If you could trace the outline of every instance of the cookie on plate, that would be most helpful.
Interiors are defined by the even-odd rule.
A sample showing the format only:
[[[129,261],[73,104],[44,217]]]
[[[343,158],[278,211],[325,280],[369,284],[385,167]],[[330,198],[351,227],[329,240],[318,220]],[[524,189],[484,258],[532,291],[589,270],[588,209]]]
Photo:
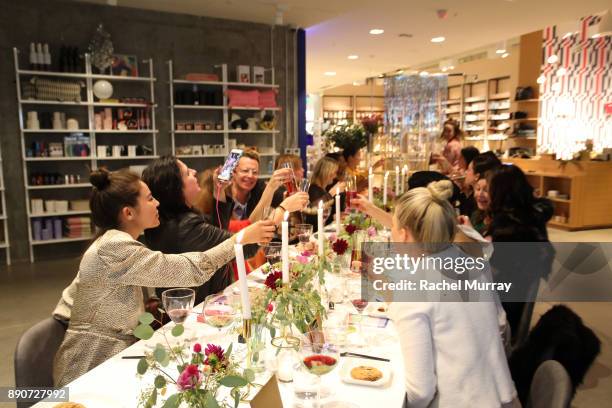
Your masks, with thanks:
[[[87,408],[83,405],[78,403],[72,402],[63,402],[54,406],[53,408]]]
[[[383,374],[380,370],[374,367],[366,366],[358,366],[351,369],[350,373],[352,378],[359,380],[370,381],[376,381],[382,378]]]

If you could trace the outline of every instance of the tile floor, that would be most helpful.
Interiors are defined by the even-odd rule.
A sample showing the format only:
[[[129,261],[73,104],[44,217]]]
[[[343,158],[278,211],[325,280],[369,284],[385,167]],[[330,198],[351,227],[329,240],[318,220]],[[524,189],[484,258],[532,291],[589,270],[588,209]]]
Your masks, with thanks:
[[[13,363],[13,353],[17,342],[22,332],[37,322],[49,316],[55,305],[63,288],[69,284],[77,270],[79,259],[69,259],[41,262],[33,264],[25,263],[14,265],[10,267],[0,266],[0,310],[5,311],[0,316],[0,386],[10,386],[14,384]],[[609,406],[612,399],[612,325],[609,320],[612,313],[612,303],[571,303],[567,305],[581,316],[586,324],[594,330],[602,342],[602,352],[588,373],[585,382],[580,388],[572,404],[574,408],[601,407]],[[564,242],[612,242],[612,229],[572,232],[550,229],[550,241]],[[536,307],[532,324],[553,304],[539,303]],[[0,403],[0,408],[13,408],[14,404]]]

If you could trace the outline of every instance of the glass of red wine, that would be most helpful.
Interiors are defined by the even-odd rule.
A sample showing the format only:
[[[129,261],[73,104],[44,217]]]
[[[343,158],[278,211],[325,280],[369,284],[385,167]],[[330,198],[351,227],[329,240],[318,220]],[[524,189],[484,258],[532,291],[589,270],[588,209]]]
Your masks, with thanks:
[[[188,288],[174,288],[162,292],[162,302],[166,312],[175,325],[184,323],[193,308],[195,299],[195,290]],[[189,335],[185,334],[185,338],[189,340]]]
[[[280,242],[268,242],[264,247],[264,254],[268,262],[271,266],[277,263],[281,262],[282,253],[281,255],[282,243]]]
[[[346,197],[346,209],[351,211],[352,207],[351,200],[357,197],[357,183],[356,176],[352,175],[347,175],[345,179]]]
[[[359,315],[359,322],[358,335],[360,339],[360,344],[365,344],[366,343],[364,339],[362,323],[363,319],[363,312],[367,307],[369,303],[365,295],[364,297],[361,279],[350,282],[349,291],[349,298],[353,306]]]
[[[299,191],[298,190],[298,189],[294,172],[292,164],[288,162],[282,164],[282,168],[286,168],[291,170],[291,176],[287,179],[285,180],[284,184],[286,189],[287,195],[288,196],[289,196]]]
[[[302,364],[306,371],[313,375],[317,376],[318,382],[315,407],[320,407],[320,398],[329,396],[330,392],[326,392],[321,385],[321,376],[328,374],[335,369],[339,362],[339,349],[336,344],[331,343],[329,338],[322,330],[313,330],[305,334],[305,339],[302,345],[301,356]]]
[[[313,225],[309,224],[297,224],[295,227],[295,232],[302,247],[303,247],[309,242],[313,232]]]

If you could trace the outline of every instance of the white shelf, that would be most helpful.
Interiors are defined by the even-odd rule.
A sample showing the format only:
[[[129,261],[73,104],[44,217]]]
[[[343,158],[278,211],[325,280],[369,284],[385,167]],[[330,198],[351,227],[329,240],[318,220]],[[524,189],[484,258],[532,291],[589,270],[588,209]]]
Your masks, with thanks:
[[[89,183],[76,183],[72,184],[63,184],[49,185],[27,186],[26,188],[29,190],[33,190],[54,189],[77,188],[89,188],[93,186]]]
[[[222,110],[226,108],[228,106],[220,105],[174,105],[170,108],[179,109],[192,109],[213,110]]]
[[[232,82],[227,82],[226,85],[232,87],[239,87],[260,88],[279,88],[279,85],[273,84],[250,83]]]
[[[92,239],[94,235],[90,235],[90,236],[81,237],[77,238],[63,238],[59,239],[43,240],[32,240],[31,243],[33,245],[45,245],[52,244],[65,243],[72,242],[87,241]]]
[[[257,107],[228,107],[228,109],[233,110],[246,110],[265,111],[278,111],[281,109],[278,107],[269,107],[265,108]]]
[[[120,130],[91,130],[97,134],[146,134],[157,133],[160,131],[156,130],[124,130],[126,131]]]
[[[231,130],[227,133],[236,134],[276,134],[281,132],[278,130]]]
[[[67,157],[61,156],[63,157],[26,157],[24,160],[28,162],[34,162],[38,161],[42,162],[49,161],[85,161],[94,159],[96,157],[90,156],[80,157]]]
[[[122,102],[116,103],[94,102],[91,104],[95,107],[140,107],[144,108],[151,107],[157,107],[157,104],[139,103],[120,103]]]
[[[88,133],[93,131],[90,129],[77,129],[73,130],[63,129],[23,129],[22,131],[25,133],[61,133],[59,134],[68,133]]]
[[[100,161],[115,160],[145,160],[156,159],[160,157],[156,155],[150,155],[148,156],[130,156],[110,157],[96,157],[96,160]]]
[[[93,79],[101,79],[117,81],[148,82],[155,82],[157,78],[153,77],[132,77],[128,76],[110,75],[92,74],[89,76]]]
[[[0,215],[0,220],[6,220],[7,218],[7,216],[5,215]]]
[[[178,134],[221,134],[225,132],[224,130],[197,130],[199,131],[193,130],[175,130],[171,133]]]
[[[226,154],[216,154],[196,155],[178,155],[177,153],[176,157],[179,158],[224,158],[228,155]]]
[[[4,242],[0,242],[0,248],[6,248],[9,246]]]
[[[201,85],[222,86],[224,85],[224,82],[220,81],[195,81],[179,79],[174,79],[172,82],[176,84],[188,84]]]
[[[90,210],[79,211],[71,210],[72,211],[60,212],[54,212],[56,213],[47,212],[40,214],[32,213],[28,214],[29,219],[30,218],[39,218],[52,217],[65,216],[80,215],[84,215],[91,214]]]
[[[62,77],[69,78],[86,78],[89,76],[85,73],[68,73],[47,71],[31,70],[18,70],[18,74],[21,75],[44,76]]]
[[[86,101],[82,101],[78,102],[74,101],[53,101],[37,100],[33,100],[27,99],[29,100],[20,100],[19,102],[22,104],[29,104],[52,105],[57,105],[78,106],[85,107],[91,105]]]

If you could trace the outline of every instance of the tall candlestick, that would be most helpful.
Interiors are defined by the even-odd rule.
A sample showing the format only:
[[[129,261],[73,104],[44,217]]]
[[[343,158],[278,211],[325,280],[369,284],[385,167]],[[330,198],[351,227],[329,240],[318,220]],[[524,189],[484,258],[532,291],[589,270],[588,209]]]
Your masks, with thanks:
[[[395,168],[395,194],[398,198],[401,193],[400,190],[400,171],[399,166],[396,165]]]
[[[336,216],[336,233],[337,237],[340,233],[340,231],[341,225],[340,227],[341,215],[340,195],[340,191],[338,187],[336,190],[335,200]]]
[[[243,237],[244,231],[240,231],[236,237],[236,242],[234,246],[235,250],[237,270],[238,270],[239,284],[243,319],[251,319],[251,310],[245,265],[243,246],[241,243]]]
[[[319,201],[317,213],[318,221],[318,254],[321,259],[324,255],[324,239],[323,208],[323,201]]]
[[[402,195],[405,191],[406,183],[406,178],[408,170],[408,169],[407,165],[404,165],[402,169],[402,180],[401,184],[402,184],[401,191]]]
[[[386,171],[384,176],[383,185],[383,205],[387,206],[387,195],[388,181],[389,171]]]
[[[374,178],[373,171],[372,167],[369,168],[368,181],[368,200],[371,202],[373,202],[373,186]]]
[[[284,217],[282,224],[282,245],[281,249],[282,263],[282,280],[284,285],[289,284],[289,251],[288,247],[289,235],[289,231],[288,220],[289,212],[285,210]]]

